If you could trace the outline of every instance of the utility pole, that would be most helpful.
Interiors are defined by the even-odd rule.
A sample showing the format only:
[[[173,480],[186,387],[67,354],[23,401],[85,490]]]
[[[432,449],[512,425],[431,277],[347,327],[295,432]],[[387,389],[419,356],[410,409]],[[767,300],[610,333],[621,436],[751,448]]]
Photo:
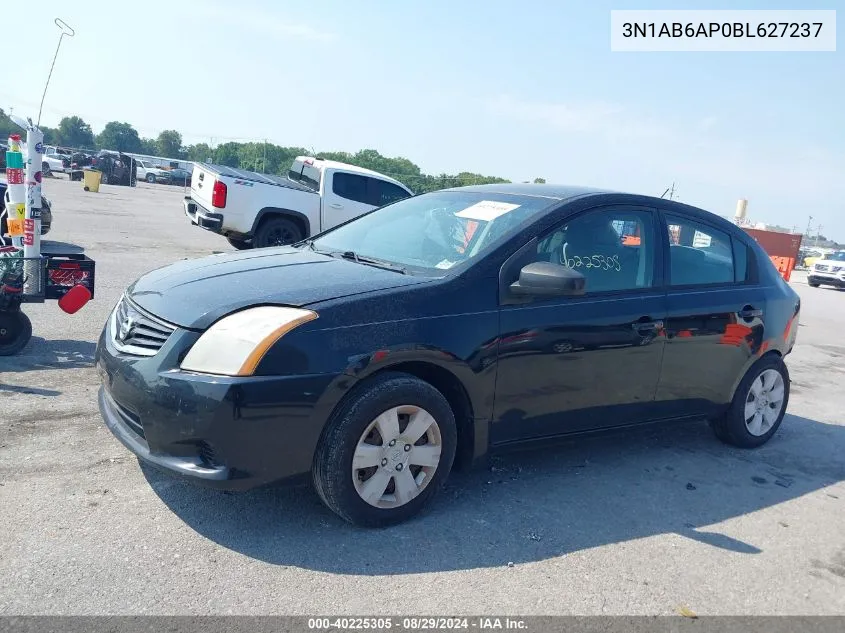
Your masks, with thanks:
[[[819,245],[821,229],[823,228],[823,227],[820,223],[817,228],[816,242],[815,243],[817,247]]]
[[[265,137],[264,141],[263,158],[262,166],[263,172],[264,173],[266,174],[266,156],[267,144],[267,140]]]
[[[810,232],[811,223],[813,219],[813,215],[809,215],[808,222],[806,232],[805,232],[808,239],[811,237]]]

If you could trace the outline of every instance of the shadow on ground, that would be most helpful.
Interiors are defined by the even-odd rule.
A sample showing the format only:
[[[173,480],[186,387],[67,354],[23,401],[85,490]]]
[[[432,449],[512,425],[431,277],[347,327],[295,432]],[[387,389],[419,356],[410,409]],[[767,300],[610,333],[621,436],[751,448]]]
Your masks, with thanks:
[[[58,369],[73,369],[93,366],[96,344],[89,341],[67,340],[52,340],[34,336],[23,350],[16,356],[0,357],[0,373],[9,372],[21,372],[35,370]],[[58,391],[53,394],[38,394],[41,395],[58,395]]]
[[[324,508],[310,489],[266,489],[230,495],[179,481],[146,466],[142,467],[149,484],[168,507],[198,533],[231,550],[265,562],[336,573],[361,574],[401,574],[491,567],[542,560],[602,545],[673,532],[703,544],[749,555],[760,553],[759,543],[737,541],[712,525],[812,493],[845,479],[845,428],[787,415],[781,430],[766,446],[749,452],[720,444],[704,422],[645,428],[625,433],[574,439],[555,448],[495,458],[493,468],[453,476],[430,512],[414,521],[384,530],[361,530],[345,524]],[[845,503],[832,494],[824,492],[824,502]]]
[[[41,251],[43,255],[56,254],[80,254],[84,253],[85,249],[79,245],[71,243],[44,239],[41,243]]]

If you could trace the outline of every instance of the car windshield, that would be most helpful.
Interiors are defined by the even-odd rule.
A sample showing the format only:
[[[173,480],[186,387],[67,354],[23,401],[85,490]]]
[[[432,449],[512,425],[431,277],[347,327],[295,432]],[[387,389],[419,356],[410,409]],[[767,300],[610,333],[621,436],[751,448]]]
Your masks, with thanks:
[[[827,260],[834,261],[845,261],[845,251],[840,252],[834,253],[826,257]]]
[[[368,213],[313,240],[315,250],[337,253],[352,253],[361,259],[372,258],[424,273],[443,272],[479,255],[538,212],[550,206],[554,201],[544,198],[491,193],[440,191],[406,199]]]

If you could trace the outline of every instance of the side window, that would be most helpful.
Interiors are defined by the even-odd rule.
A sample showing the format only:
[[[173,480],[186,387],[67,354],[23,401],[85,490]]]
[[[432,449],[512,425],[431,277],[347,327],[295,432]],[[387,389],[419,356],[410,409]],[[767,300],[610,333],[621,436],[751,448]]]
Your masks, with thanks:
[[[383,206],[402,199],[410,197],[410,194],[403,189],[392,183],[372,178],[369,178],[372,190],[371,204],[378,206]]]
[[[670,282],[672,286],[687,285],[699,285],[721,283],[731,283],[735,281],[734,250],[730,236],[726,233],[691,220],[667,215],[670,249]]]
[[[740,241],[732,238],[734,265],[735,272],[734,277],[735,282],[742,283],[747,281],[751,278],[748,267],[749,253],[749,247]]]
[[[584,275],[586,294],[651,287],[653,283],[653,265],[655,253],[653,214],[649,211],[624,209],[602,209],[579,215],[554,230],[539,242],[536,261],[545,261],[570,267]]]
[[[332,188],[334,194],[346,199],[366,204],[372,204],[368,196],[367,185],[368,178],[359,175],[340,172],[334,172]]]

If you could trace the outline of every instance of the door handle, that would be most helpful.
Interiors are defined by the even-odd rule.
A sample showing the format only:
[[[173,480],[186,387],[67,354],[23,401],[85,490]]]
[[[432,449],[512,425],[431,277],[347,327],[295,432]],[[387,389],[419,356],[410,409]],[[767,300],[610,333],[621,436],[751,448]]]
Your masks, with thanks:
[[[742,319],[749,320],[763,316],[763,310],[755,308],[749,305],[746,305],[740,310],[739,315]]]
[[[338,203],[333,203],[329,205],[329,206],[334,209],[342,209],[343,207],[343,205]]]
[[[658,330],[664,327],[663,320],[657,320],[655,321],[639,321],[632,324],[633,329],[641,332]]]

